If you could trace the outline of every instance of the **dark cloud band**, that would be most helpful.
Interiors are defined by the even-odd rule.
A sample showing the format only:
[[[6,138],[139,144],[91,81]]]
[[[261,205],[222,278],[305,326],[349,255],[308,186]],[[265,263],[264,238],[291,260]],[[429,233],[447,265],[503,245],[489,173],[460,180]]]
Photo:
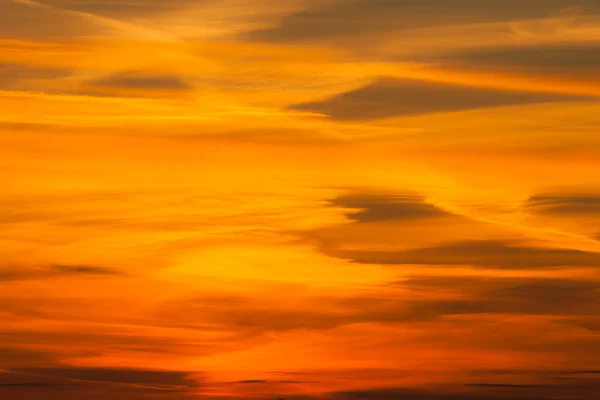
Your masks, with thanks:
[[[340,94],[325,100],[294,105],[289,108],[295,110],[308,111],[323,114],[335,120],[365,120],[448,112],[457,112],[485,108],[566,101],[578,101],[594,99],[594,97],[549,93],[524,92],[465,86],[461,85],[405,79],[387,78],[382,78],[369,85],[350,92]]]

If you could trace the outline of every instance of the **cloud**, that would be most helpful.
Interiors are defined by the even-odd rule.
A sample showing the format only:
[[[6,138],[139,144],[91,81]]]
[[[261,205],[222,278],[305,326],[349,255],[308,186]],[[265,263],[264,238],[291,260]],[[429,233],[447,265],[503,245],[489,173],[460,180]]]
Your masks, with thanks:
[[[527,210],[539,214],[562,215],[573,215],[596,214],[600,213],[600,195],[596,194],[539,194],[529,198],[526,206]]]
[[[64,9],[94,14],[101,16],[113,18],[141,18],[158,14],[166,13],[178,8],[182,8],[190,4],[206,2],[204,0],[194,2],[190,1],[181,1],[176,4],[153,0],[135,1],[127,0],[90,2],[86,1],[60,0],[49,0],[44,3]]]
[[[10,13],[24,14],[25,18],[35,15],[35,21],[45,28],[40,28],[34,24],[34,31],[17,32],[16,38],[28,38],[37,36],[36,28],[51,37],[62,36],[62,29],[68,29],[65,36],[72,37],[88,35],[94,33],[99,36],[118,33],[122,35],[126,34],[130,37],[158,40],[177,40],[177,38],[163,31],[144,27],[121,19],[107,17],[100,14],[73,9],[63,6],[63,2],[58,1],[52,2],[33,0],[9,0],[7,5],[1,6],[3,10],[7,9]],[[58,21],[63,22],[58,27],[47,23]]]
[[[471,240],[442,244],[437,246],[398,251],[382,251],[342,250],[330,248],[323,249],[327,255],[347,259],[360,264],[414,265],[461,265],[488,268],[519,269],[570,266],[595,267],[600,266],[600,253],[558,248],[524,246],[502,241],[484,240]]]
[[[32,365],[50,365],[55,363],[56,359],[56,355],[48,351],[28,349],[29,348],[14,347],[10,347],[8,343],[6,343],[2,346],[0,346],[0,368],[17,367]]]
[[[581,7],[584,12],[597,13],[600,8],[595,0],[581,0],[575,3],[568,0],[530,0],[509,5],[499,2],[482,2],[475,0],[455,0],[451,2],[440,0],[423,0],[418,2],[409,0],[343,0],[300,11],[285,17],[278,26],[254,31],[250,35],[250,39],[265,41],[317,41],[332,38],[339,38],[372,35],[380,32],[397,31],[416,28],[488,22],[496,22],[547,17],[560,10],[576,6]]]
[[[282,332],[298,330],[307,330],[324,331],[347,325],[366,323],[400,323],[430,318],[421,313],[422,307],[430,306],[437,307],[435,303],[423,303],[411,300],[399,295],[400,285],[392,289],[393,293],[365,295],[356,294],[334,295],[325,293],[299,298],[288,290],[288,296],[275,305],[260,298],[249,297],[215,297],[207,296],[196,298],[175,299],[161,305],[156,311],[157,319],[168,318],[173,325],[191,323],[198,321],[224,327],[229,330],[233,329],[242,337],[257,337],[269,332]],[[436,312],[434,318],[442,314]]]
[[[597,394],[596,386],[598,382],[593,379],[586,379],[578,382],[558,382],[554,384],[533,384],[529,385],[511,384],[474,384],[469,386],[467,391],[452,387],[441,387],[429,389],[405,389],[399,388],[362,390],[336,393],[332,398],[347,400],[360,400],[364,399],[377,400],[498,400],[502,399],[519,400],[548,400],[560,398],[572,398],[573,394],[577,394],[577,399],[584,400],[591,400],[596,398]]]
[[[355,391],[341,392],[334,395],[334,399],[349,400],[497,400],[501,399],[522,400],[550,400],[550,397],[531,397],[527,395],[516,397],[504,395],[500,393],[496,393],[492,394],[486,393],[468,392],[444,389],[416,390],[413,389],[392,388],[388,389],[376,389]]]
[[[567,374],[589,375],[591,375],[600,374],[600,370],[571,370],[569,371],[561,371],[562,373]]]
[[[207,350],[201,345],[195,346],[178,343],[177,339],[163,335],[149,335],[153,325],[149,322],[145,324],[140,324],[135,328],[121,328],[117,325],[113,328],[100,331],[94,326],[75,327],[67,324],[63,330],[45,331],[24,328],[0,331],[0,337],[5,346],[12,346],[18,351],[10,353],[6,360],[18,365],[28,353],[22,347],[32,343],[44,348],[52,349],[40,354],[32,352],[29,366],[46,366],[61,357],[61,351],[68,350],[70,354],[80,357],[98,356],[99,351],[119,351],[149,355],[180,354],[186,351],[199,350]],[[17,315],[25,318],[9,318],[13,321],[24,321],[38,319],[43,319],[47,321],[78,321],[73,315],[79,316],[92,307],[85,307],[93,302],[87,301],[83,307],[70,313],[67,317],[59,311],[45,315]],[[114,312],[105,313],[103,321],[115,321]],[[171,326],[169,321],[151,321],[158,326]],[[119,307],[114,303],[107,303],[104,307]]]
[[[519,45],[478,48],[456,53],[451,52],[442,56],[437,60],[451,64],[459,64],[461,68],[481,68],[494,70],[503,69],[508,69],[520,72],[526,71],[537,74],[543,73],[566,74],[576,76],[584,72],[596,71],[600,66],[600,42],[588,42],[576,43],[560,43],[528,45]]]
[[[353,318],[352,312],[348,313],[323,310],[315,310],[301,306],[274,307],[256,299],[240,297],[213,297],[207,296],[202,298],[174,300],[164,304],[157,310],[157,317],[161,319],[169,314],[171,322],[186,323],[200,320],[208,323],[219,324],[226,327],[234,327],[240,331],[249,331],[259,335],[269,331],[283,331],[308,328],[313,329],[327,329],[344,324],[344,322]],[[335,300],[328,299],[329,304],[334,306]]]
[[[0,282],[19,281],[24,280],[57,278],[70,276],[119,275],[125,275],[122,273],[112,269],[102,267],[81,265],[54,265],[46,267],[35,268],[26,266],[0,266]]]
[[[581,327],[589,331],[595,332],[600,331],[600,316],[588,316],[582,317],[576,316],[578,317],[568,318],[568,323],[577,326]]]
[[[44,377],[65,379],[69,381],[80,382],[100,382],[126,384],[141,384],[160,389],[182,389],[195,387],[199,383],[189,377],[189,373],[178,371],[165,371],[136,369],[116,368],[86,368],[64,367],[58,367],[54,368],[25,368],[15,369],[14,372],[28,373]]]
[[[173,90],[178,91],[191,89],[192,87],[186,80],[179,76],[166,74],[147,74],[139,72],[122,72],[111,75],[107,77],[94,80],[87,83],[92,86],[97,87],[127,89],[156,90]]]
[[[48,42],[58,39],[65,40],[82,35],[89,34],[94,31],[99,32],[96,27],[91,27],[87,22],[63,13],[58,10],[33,7],[13,1],[4,1],[0,3],[0,36],[4,39],[33,39],[37,41]]]
[[[323,399],[346,400],[509,400],[542,400],[567,399],[592,400],[597,398],[598,392],[597,388],[598,380],[594,377],[585,377],[578,379],[572,379],[560,375],[560,371],[546,370],[538,370],[507,371],[489,370],[475,370],[469,371],[469,376],[483,373],[499,380],[498,382],[473,382],[462,385],[458,384],[444,384],[432,386],[422,385],[416,388],[412,387],[375,387],[326,393],[321,396],[310,396],[294,395],[286,397],[287,400],[314,400]],[[510,380],[515,378],[519,379],[515,383]]]
[[[1,383],[0,381],[0,388],[3,387],[12,387],[35,388],[40,388],[55,387],[66,386],[67,384],[54,383],[46,382],[29,382],[7,383]]]
[[[546,315],[564,318],[564,324],[577,325],[570,320],[575,317],[593,317],[600,314],[600,282],[591,280],[572,280],[544,278],[489,278],[462,276],[457,277],[413,277],[396,284],[386,291],[364,295],[357,294],[344,296],[328,295],[305,297],[300,301],[290,294],[291,301],[282,300],[275,306],[251,297],[243,298],[225,297],[213,298],[209,297],[174,300],[161,305],[157,311],[157,317],[168,316],[174,325],[200,321],[235,329],[242,335],[258,336],[268,332],[279,332],[297,330],[328,330],[347,325],[366,323],[393,324],[433,320],[452,315],[499,314]]]
[[[187,378],[188,373],[176,371],[159,371],[118,368],[91,368],[57,367],[55,368],[26,368],[9,370],[0,374],[0,397],[8,400],[30,398],[36,398],[70,400],[75,400],[83,398],[97,400],[111,399],[118,400],[147,399],[157,399],[186,400],[194,398],[193,391],[198,385],[198,381]]]
[[[120,273],[111,269],[101,267],[80,265],[55,265],[51,268],[55,271],[60,274],[73,274],[75,275],[80,274],[84,274],[101,275],[105,274],[112,275],[116,275],[120,274]]]
[[[68,77],[73,71],[66,69],[38,67],[15,63],[6,63],[0,63],[0,90],[32,89],[37,88],[39,89],[40,81],[50,81],[57,79]]]
[[[289,109],[321,113],[335,120],[364,120],[446,112],[456,112],[483,108],[567,101],[589,100],[591,97],[561,94],[526,92],[474,87],[444,83],[395,78],[381,78],[376,81],[364,87],[345,93],[340,94],[325,100],[293,105]]]
[[[411,287],[418,288],[438,289],[445,288],[460,292],[474,294],[488,294],[492,297],[527,299],[543,302],[545,301],[570,302],[593,299],[600,294],[600,282],[592,280],[571,280],[555,278],[520,278],[482,277],[462,276],[458,277],[434,276],[415,276],[402,283]]]
[[[592,280],[572,280],[552,278],[488,278],[463,276],[461,277],[414,277],[400,283],[404,287],[422,293],[453,293],[459,297],[448,299],[437,299],[416,301],[411,304],[411,314],[416,318],[435,318],[445,315],[491,313],[567,316],[564,322],[571,325],[577,325],[576,321],[571,321],[570,317],[579,316],[592,317],[600,315],[600,282]]]
[[[554,387],[551,385],[532,385],[510,384],[488,383],[475,383],[467,385],[472,387],[495,388],[504,388],[527,389],[536,389],[550,387]]]
[[[337,197],[337,198],[330,200],[331,206],[342,207],[352,209],[360,209],[357,211],[347,212],[348,217],[353,220],[359,222],[395,221],[402,220],[416,220],[442,217],[452,215],[426,202],[423,198],[417,195],[407,194],[380,194],[364,192],[356,192]]]

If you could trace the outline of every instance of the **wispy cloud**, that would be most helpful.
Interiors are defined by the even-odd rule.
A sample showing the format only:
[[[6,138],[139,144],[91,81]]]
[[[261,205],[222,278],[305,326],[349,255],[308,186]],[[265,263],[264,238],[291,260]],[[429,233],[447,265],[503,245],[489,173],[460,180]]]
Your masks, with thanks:
[[[362,120],[447,112],[458,112],[472,109],[544,103],[593,100],[594,98],[560,94],[510,91],[506,90],[488,89],[424,81],[382,78],[369,85],[351,92],[341,94],[326,100],[295,105],[291,109],[312,111],[320,113],[339,120]]]

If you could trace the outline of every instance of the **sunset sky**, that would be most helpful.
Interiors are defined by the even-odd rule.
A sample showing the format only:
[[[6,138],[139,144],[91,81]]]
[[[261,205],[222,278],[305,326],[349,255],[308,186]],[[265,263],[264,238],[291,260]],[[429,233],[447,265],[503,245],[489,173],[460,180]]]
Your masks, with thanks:
[[[237,400],[594,400],[600,398],[600,0],[0,0],[0,400]]]

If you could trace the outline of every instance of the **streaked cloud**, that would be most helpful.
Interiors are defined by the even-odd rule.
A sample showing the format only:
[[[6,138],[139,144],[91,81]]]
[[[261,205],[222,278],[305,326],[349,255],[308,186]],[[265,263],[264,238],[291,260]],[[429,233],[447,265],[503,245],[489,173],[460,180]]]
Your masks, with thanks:
[[[456,54],[448,54],[443,57],[450,62],[460,62],[464,68],[484,68],[494,70],[506,69],[521,72],[569,75],[576,77],[580,74],[590,73],[600,65],[600,58],[598,52],[600,46],[595,40],[585,42],[571,42],[540,45],[517,45],[501,47],[487,47],[471,50]]]
[[[427,26],[454,25],[495,21],[508,21],[547,17],[566,8],[580,7],[582,12],[599,13],[597,2],[585,0],[575,3],[563,0],[544,1],[538,0],[530,0],[525,3],[508,6],[498,3],[482,3],[471,0],[461,0],[450,3],[437,0],[416,2],[397,0],[345,0],[297,12],[283,19],[277,27],[254,31],[250,38],[261,40],[288,41],[317,41],[325,38],[366,35],[386,31],[399,31]]]
[[[33,374],[38,376],[45,377],[64,379],[71,382],[99,382],[133,384],[145,384],[158,389],[163,388],[167,389],[171,388],[175,389],[188,387],[196,385],[195,381],[187,378],[188,374],[184,372],[170,371],[146,370],[107,368],[25,368],[14,370],[18,372]]]
[[[352,260],[357,263],[368,264],[413,265],[469,265],[479,267],[517,269],[571,266],[595,267],[600,266],[600,253],[558,248],[530,246],[507,242],[497,241],[475,240],[443,244],[436,246],[400,251],[329,250],[325,250],[327,254]]]
[[[93,266],[75,265],[53,265],[48,267],[34,268],[28,268],[21,266],[12,266],[0,267],[0,281],[16,281],[28,279],[44,279],[55,278],[63,276],[82,275],[98,276],[99,275],[119,275],[120,273],[111,269]]]
[[[343,195],[330,201],[332,206],[348,208],[346,209],[356,210],[348,212],[349,218],[358,222],[371,222],[391,220],[408,220],[445,217],[450,214],[426,202],[417,195],[411,194],[383,194],[364,192],[359,192]]]
[[[4,63],[0,65],[0,89],[5,90],[31,90],[54,79],[59,79],[68,77],[72,72],[66,69],[37,67],[13,63]]]
[[[529,211],[536,213],[559,215],[577,215],[594,214],[600,212],[600,195],[590,194],[558,194],[541,194],[533,196],[529,199],[527,205]]]
[[[186,379],[186,374],[182,372],[126,369],[78,368],[71,368],[58,367],[54,368],[27,368],[11,370],[0,374],[0,391],[11,398],[17,398],[25,393],[71,399],[75,399],[77,395],[84,394],[87,398],[100,399],[107,395],[117,399],[125,399],[133,397],[142,399],[151,398],[164,398],[187,399],[191,398],[190,390],[196,386],[194,381]]]
[[[597,304],[600,287],[600,282],[587,280],[571,280],[551,278],[497,278],[493,279],[477,277],[423,277],[411,278],[401,283],[415,289],[427,290],[446,291],[459,294],[459,298],[434,301],[415,302],[414,315],[433,317],[456,314],[483,314],[487,313],[502,314],[525,314],[567,316],[577,315],[582,316],[592,316],[598,313]],[[568,319],[564,322],[569,323]]]
[[[91,82],[92,85],[96,85],[108,87],[140,89],[163,89],[180,90],[192,88],[191,86],[185,82],[185,80],[176,76],[144,76],[144,74],[134,73],[121,73]]]
[[[90,80],[82,83],[79,89],[77,89],[79,93],[97,95],[135,96],[144,97],[157,97],[179,95],[188,93],[194,88],[185,78],[175,75],[150,74],[142,72],[120,72],[108,76]]]
[[[558,102],[589,100],[593,98],[560,94],[527,92],[523,92],[472,87],[450,84],[402,79],[382,78],[364,87],[350,92],[337,95],[326,100],[295,105],[291,109],[317,112],[338,120],[363,120],[446,112],[458,112],[472,109]]]

